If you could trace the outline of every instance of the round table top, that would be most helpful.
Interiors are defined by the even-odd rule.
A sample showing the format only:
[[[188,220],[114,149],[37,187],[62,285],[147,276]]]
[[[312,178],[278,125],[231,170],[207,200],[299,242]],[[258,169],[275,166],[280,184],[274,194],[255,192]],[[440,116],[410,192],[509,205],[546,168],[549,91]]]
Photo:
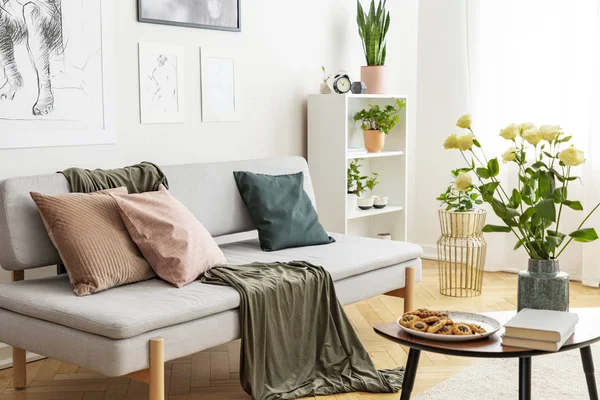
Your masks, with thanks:
[[[501,346],[501,337],[504,332],[504,327],[490,337],[484,339],[465,342],[446,342],[430,340],[411,335],[400,328],[395,321],[378,325],[374,328],[377,333],[389,339],[408,347],[430,352],[467,357],[496,358],[529,357],[549,353],[542,351],[505,346]],[[566,351],[588,346],[600,340],[600,308],[586,308],[582,309],[573,309],[569,311],[578,314],[579,321],[575,328],[575,332],[559,351]],[[505,311],[481,313],[495,319],[503,325],[516,315],[516,311]]]

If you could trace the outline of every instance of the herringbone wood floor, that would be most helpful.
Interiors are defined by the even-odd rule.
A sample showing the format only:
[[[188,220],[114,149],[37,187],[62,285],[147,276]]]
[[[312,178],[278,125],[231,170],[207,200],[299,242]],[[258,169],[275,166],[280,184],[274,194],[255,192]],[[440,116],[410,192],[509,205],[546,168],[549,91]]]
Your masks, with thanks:
[[[145,400],[147,395],[147,385],[124,378],[105,378],[97,373],[51,359],[28,364],[28,388],[22,391],[13,391],[12,386],[12,369],[0,371],[0,400],[53,400],[57,399],[90,400]],[[169,362],[166,368],[166,390],[169,400],[221,400],[250,399],[239,386],[239,340],[181,359]],[[486,273],[484,279],[484,292],[481,297],[465,299],[446,298],[438,293],[438,276],[436,264],[427,260],[424,265],[423,280],[418,286],[416,294],[416,306],[437,309],[452,309],[477,312],[484,311],[509,310],[516,308],[516,275],[504,273]],[[381,338],[373,332],[372,325],[393,320],[403,312],[402,299],[385,296],[379,296],[344,308],[367,349],[378,368],[391,368],[404,365],[407,357],[407,349]],[[479,361],[428,353],[423,353],[414,393],[422,392]],[[571,283],[571,307],[600,307],[600,290],[583,286],[578,283]],[[353,393],[344,395],[328,396],[322,399],[353,400],[374,400],[399,399],[399,394],[380,394]]]

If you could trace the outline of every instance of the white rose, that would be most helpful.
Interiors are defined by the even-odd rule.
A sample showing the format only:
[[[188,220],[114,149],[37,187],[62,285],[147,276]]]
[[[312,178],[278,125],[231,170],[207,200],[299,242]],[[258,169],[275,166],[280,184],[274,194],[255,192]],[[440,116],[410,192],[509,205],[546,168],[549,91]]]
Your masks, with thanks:
[[[519,134],[519,129],[517,125],[516,124],[513,124],[509,125],[500,131],[500,136],[508,140],[514,140]]]
[[[466,191],[471,188],[472,184],[472,179],[471,175],[467,173],[462,172],[461,171],[456,178],[455,185],[456,189],[460,191]]]
[[[516,159],[516,155],[517,149],[516,147],[513,147],[509,149],[504,153],[502,155],[503,162],[506,163],[513,161]]]
[[[457,145],[460,150],[464,151],[471,150],[474,144],[474,138],[472,134],[468,134],[458,137],[457,141]]]
[[[529,143],[535,146],[542,140],[542,136],[538,130],[534,128],[535,129],[529,129],[523,132],[522,135],[523,139],[524,139]]]
[[[559,159],[567,166],[577,166],[583,164],[586,160],[584,156],[584,152],[572,146],[566,149],[565,149],[559,153]]]
[[[522,132],[532,129],[537,129],[537,127],[535,124],[531,123],[527,122],[529,123],[522,123],[518,125],[519,130]]]
[[[444,148],[447,149],[458,149],[458,137],[456,133],[453,133],[446,138],[443,144]]]
[[[562,128],[560,126],[556,125],[544,125],[539,128],[540,134],[543,140],[545,140],[549,142],[552,142],[556,140],[563,132]]]
[[[472,121],[471,116],[470,114],[465,114],[459,118],[456,124],[459,127],[465,129],[470,129]]]

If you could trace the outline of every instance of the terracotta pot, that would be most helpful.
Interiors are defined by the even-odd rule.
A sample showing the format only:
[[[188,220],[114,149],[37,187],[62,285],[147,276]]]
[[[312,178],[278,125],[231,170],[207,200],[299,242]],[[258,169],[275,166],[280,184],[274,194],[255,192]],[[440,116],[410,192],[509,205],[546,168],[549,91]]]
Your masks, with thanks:
[[[387,66],[361,66],[361,81],[363,81],[367,87],[366,94],[385,94],[387,89]]]
[[[385,134],[379,130],[363,130],[364,139],[365,147],[369,153],[378,153],[383,149],[385,141]]]

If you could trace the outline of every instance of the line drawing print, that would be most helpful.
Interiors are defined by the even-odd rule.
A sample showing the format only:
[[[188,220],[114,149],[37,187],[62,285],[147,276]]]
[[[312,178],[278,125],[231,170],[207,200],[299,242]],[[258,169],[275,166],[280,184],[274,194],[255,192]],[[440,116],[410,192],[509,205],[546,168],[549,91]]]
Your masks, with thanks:
[[[150,108],[158,112],[165,113],[177,112],[179,108],[178,105],[178,94],[177,57],[172,55],[158,54],[148,54],[146,62],[151,63],[151,71],[145,78],[145,89],[142,93],[146,96],[145,100]]]
[[[102,122],[102,33],[99,0],[0,0],[0,119],[17,121],[30,120],[74,121],[96,126]]]

